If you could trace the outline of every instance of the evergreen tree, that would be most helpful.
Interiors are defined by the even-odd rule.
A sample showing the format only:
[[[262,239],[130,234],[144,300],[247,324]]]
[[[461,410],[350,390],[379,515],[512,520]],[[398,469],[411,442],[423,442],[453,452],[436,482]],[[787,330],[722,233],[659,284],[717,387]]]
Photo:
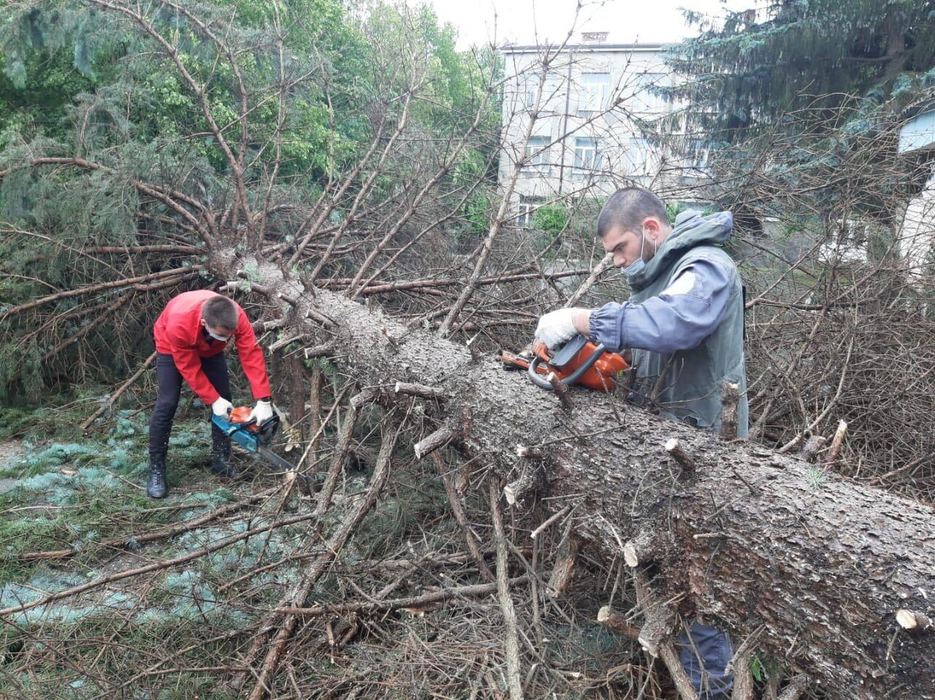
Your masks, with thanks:
[[[722,27],[712,28],[672,49],[668,64],[684,79],[672,94],[689,99],[706,128],[716,131],[723,140],[733,142],[745,138],[749,129],[771,125],[790,112],[809,106],[815,122],[857,95],[879,103],[895,98],[902,104],[935,86],[935,0],[774,0],[764,7],[729,13]],[[695,12],[687,15],[697,26],[704,26],[703,18]]]

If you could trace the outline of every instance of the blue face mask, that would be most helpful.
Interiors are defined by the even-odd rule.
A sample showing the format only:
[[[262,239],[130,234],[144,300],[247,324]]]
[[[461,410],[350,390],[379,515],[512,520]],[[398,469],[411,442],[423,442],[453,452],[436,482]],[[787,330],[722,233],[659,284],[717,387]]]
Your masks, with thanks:
[[[645,261],[640,257],[628,266],[621,269],[624,276],[630,279],[642,272],[645,268]]]
[[[631,264],[621,269],[621,271],[627,279],[631,279],[643,271],[646,267],[646,263],[643,258],[645,239],[645,234],[641,231],[641,247],[639,257]],[[654,255],[656,251],[655,242],[654,243]]]

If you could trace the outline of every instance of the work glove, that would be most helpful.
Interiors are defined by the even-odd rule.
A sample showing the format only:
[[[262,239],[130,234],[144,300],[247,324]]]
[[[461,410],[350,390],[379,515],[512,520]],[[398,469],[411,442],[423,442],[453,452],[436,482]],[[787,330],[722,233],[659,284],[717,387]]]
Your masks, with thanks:
[[[257,425],[261,425],[271,418],[273,415],[273,410],[271,400],[259,400],[249,415],[249,420],[255,420]]]
[[[535,333],[535,339],[544,343],[550,351],[560,346],[573,337],[578,333],[574,325],[573,318],[578,309],[572,308],[563,308],[546,314],[540,317]]]
[[[234,407],[232,403],[223,397],[220,397],[210,405],[214,415],[227,418]]]

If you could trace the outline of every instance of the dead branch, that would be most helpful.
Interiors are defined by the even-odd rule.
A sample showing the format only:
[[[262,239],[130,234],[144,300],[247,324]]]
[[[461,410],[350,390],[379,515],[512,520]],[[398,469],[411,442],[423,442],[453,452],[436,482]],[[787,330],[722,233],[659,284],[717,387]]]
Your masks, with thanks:
[[[375,504],[385,485],[390,471],[392,452],[399,434],[399,428],[388,420],[383,432],[380,450],[370,484],[359,505],[350,511],[328,541],[322,554],[314,561],[303,575],[302,579],[277,607],[299,607],[303,606],[313,586],[344,546],[350,536],[366,514]],[[257,676],[255,685],[250,694],[250,700],[261,700],[269,691],[269,683],[278,668],[279,663],[299,619],[298,615],[286,614],[284,619],[266,628],[273,627],[278,630],[272,642]]]
[[[467,548],[476,562],[481,576],[487,581],[494,581],[494,577],[487,565],[478,540],[470,526],[460,497],[455,487],[447,466],[439,452],[435,451],[431,455],[444,486],[450,507],[455,518],[464,535]]]
[[[394,599],[377,599],[370,601],[361,601],[331,605],[318,605],[307,607],[277,608],[276,612],[307,617],[318,617],[326,615],[338,615],[351,613],[362,614],[370,614],[408,608],[414,613],[424,609],[434,609],[441,606],[437,604],[461,598],[483,597],[497,592],[497,582],[440,589],[420,595]],[[509,585],[516,585],[528,581],[528,576],[522,575],[508,580]]]
[[[511,700],[520,700],[524,697],[521,680],[521,671],[516,617],[510,590],[510,581],[508,577],[508,555],[505,535],[499,507],[499,488],[492,480],[489,485],[489,497],[497,555],[497,591],[505,631],[504,644],[506,663],[506,674]]]
[[[180,534],[198,529],[207,524],[225,517],[266,499],[278,489],[274,488],[260,491],[234,503],[216,509],[204,515],[181,522],[175,525],[162,528],[149,532],[103,540],[98,543],[100,547],[105,548],[136,549],[145,544],[174,537]],[[23,553],[17,556],[18,560],[24,561],[58,559],[67,558],[79,553],[79,549],[72,547],[67,549],[32,552]]]
[[[97,418],[110,408],[128,388],[134,384],[143,374],[156,358],[157,353],[153,352],[133,375],[116,390],[111,395],[106,402],[99,407],[80,427],[82,431],[87,431]]]
[[[175,558],[133,569],[123,571],[54,593],[32,602],[0,610],[0,616],[12,615],[101,587],[120,580],[174,567],[190,562],[258,534],[289,525],[314,519],[314,514],[302,514],[278,520],[266,525],[253,528],[245,532],[230,536],[197,551]]]

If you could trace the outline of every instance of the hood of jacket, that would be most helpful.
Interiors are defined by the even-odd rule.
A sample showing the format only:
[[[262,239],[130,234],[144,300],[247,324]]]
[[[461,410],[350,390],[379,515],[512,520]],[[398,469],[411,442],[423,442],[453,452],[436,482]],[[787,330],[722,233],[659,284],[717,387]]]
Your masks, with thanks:
[[[642,270],[627,280],[632,290],[638,291],[648,286],[665,270],[688,250],[700,245],[720,245],[731,236],[733,220],[731,212],[726,211],[718,212],[706,216],[695,210],[687,210],[677,216],[672,231]]]

